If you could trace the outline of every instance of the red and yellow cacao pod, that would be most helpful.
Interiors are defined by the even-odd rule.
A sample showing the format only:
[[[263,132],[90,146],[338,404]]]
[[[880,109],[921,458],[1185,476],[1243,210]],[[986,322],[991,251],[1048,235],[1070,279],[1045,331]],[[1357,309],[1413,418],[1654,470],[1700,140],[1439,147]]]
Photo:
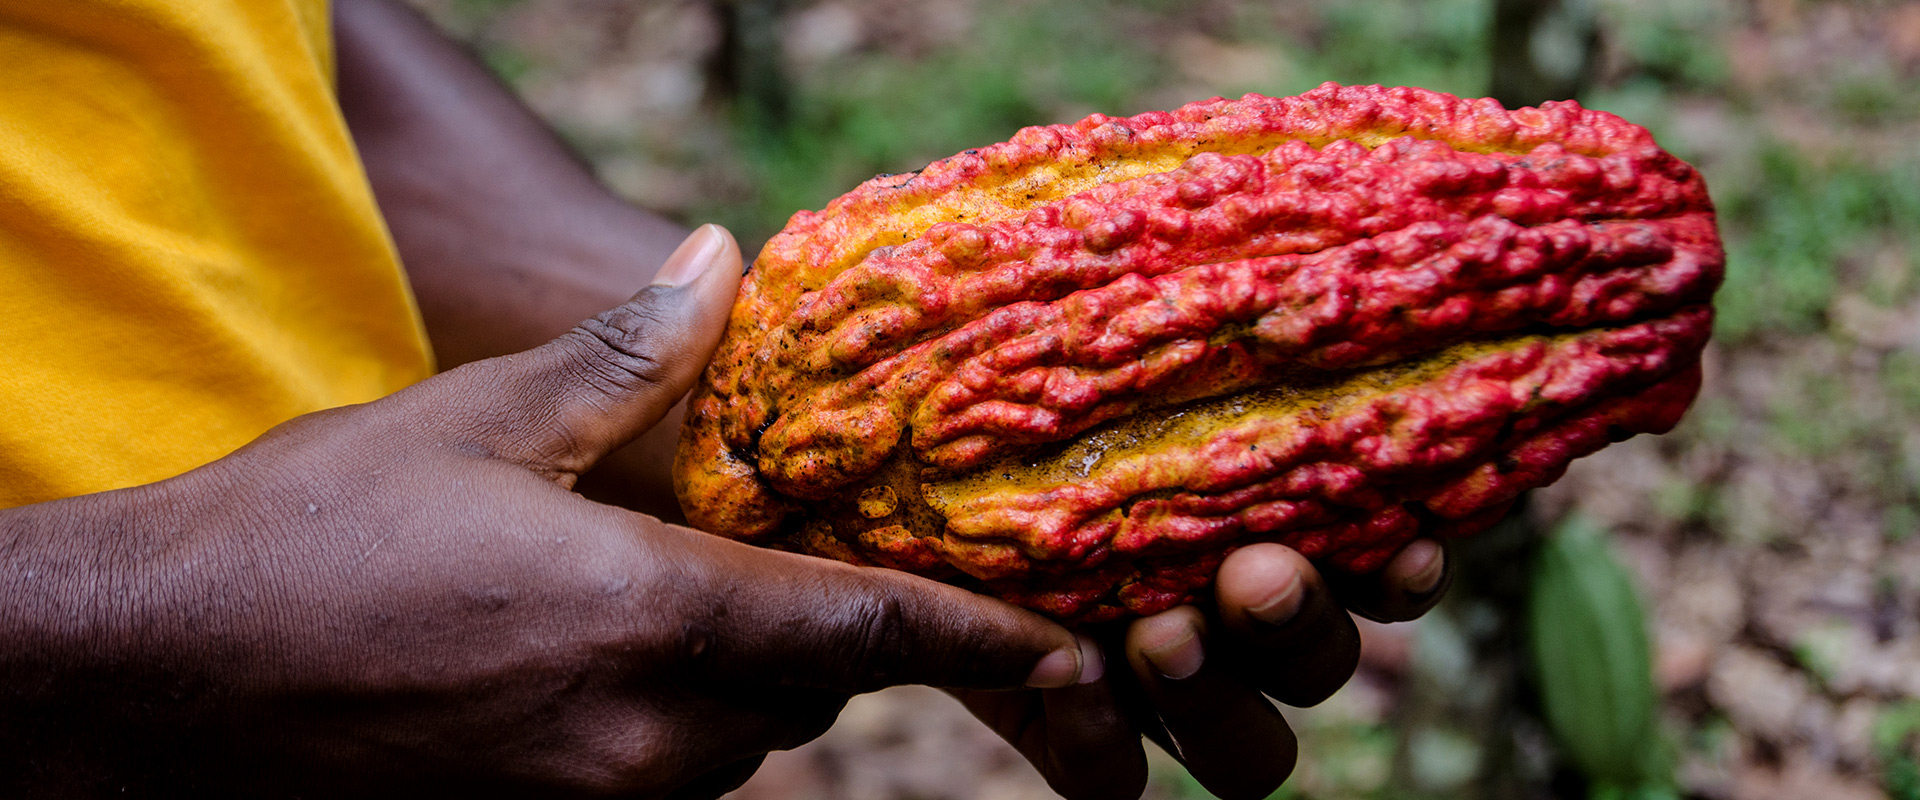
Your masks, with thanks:
[[[1245,543],[1276,540],[1342,570],[1374,570],[1414,536],[1471,534],[1495,522],[1521,491],[1555,481],[1571,460],[1631,435],[1669,430],[1693,398],[1724,260],[1707,191],[1697,171],[1658,147],[1645,129],[1569,102],[1515,110],[1420,89],[1325,86],[1298,97],[1203,101],[1170,111],[1020,130],[1011,140],[867,182],[817,212],[800,212],[766,246],[748,274],[719,350],[693,395],[676,466],[676,490],[693,525],[738,539],[960,583],[1067,620],[1152,613],[1195,598],[1226,553]]]

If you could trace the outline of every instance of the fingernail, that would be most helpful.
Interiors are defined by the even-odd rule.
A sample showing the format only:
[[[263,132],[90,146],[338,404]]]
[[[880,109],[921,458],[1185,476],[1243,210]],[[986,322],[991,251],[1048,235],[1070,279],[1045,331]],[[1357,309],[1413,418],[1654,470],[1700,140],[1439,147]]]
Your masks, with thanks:
[[[1143,650],[1142,654],[1159,674],[1171,680],[1183,680],[1197,673],[1204,663],[1204,651],[1198,631],[1190,626],[1182,626],[1182,631],[1173,640],[1152,648]]]
[[[1436,587],[1444,574],[1445,562],[1444,550],[1438,542],[1428,539],[1421,539],[1407,546],[1397,558],[1395,562],[1408,562],[1403,569],[1412,569],[1411,573],[1402,578],[1402,587],[1412,595],[1424,595]]]
[[[727,237],[725,230],[718,225],[707,224],[701,226],[688,236],[669,257],[656,274],[652,282],[656,286],[676,287],[690,282],[711,267],[725,248]]]
[[[1303,601],[1302,580],[1298,571],[1291,571],[1284,583],[1276,587],[1262,600],[1249,606],[1246,611],[1258,621],[1271,625],[1280,625],[1291,619],[1299,610]]]
[[[1100,680],[1104,674],[1104,658],[1101,648],[1092,638],[1082,634],[1075,634],[1079,647],[1081,666],[1077,682],[1079,684],[1089,684]]]
[[[1032,672],[1026,682],[1026,687],[1048,689],[1065,687],[1073,684],[1077,675],[1081,672],[1080,665],[1081,655],[1078,648],[1064,648],[1049,653],[1041,659]]]

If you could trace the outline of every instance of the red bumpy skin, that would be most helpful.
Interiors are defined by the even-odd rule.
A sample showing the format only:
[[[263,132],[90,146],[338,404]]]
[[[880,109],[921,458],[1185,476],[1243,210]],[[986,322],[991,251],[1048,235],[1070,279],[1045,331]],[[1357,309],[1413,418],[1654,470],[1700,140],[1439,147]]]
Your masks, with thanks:
[[[1232,547],[1275,540],[1349,571],[1374,570],[1414,536],[1471,534],[1495,522],[1521,491],[1555,481],[1571,460],[1634,434],[1669,430],[1694,396],[1724,259],[1707,190],[1694,169],[1657,147],[1645,129],[1569,102],[1518,110],[1418,89],[1326,85],[1299,97],[1203,101],[1172,111],[1023,129],[1009,142],[964,152],[915,173],[875,177],[818,212],[799,212],[765,248],[747,278],[722,345],[693,396],[675,471],[679,497],[693,525],[734,538],[958,582],[1066,620],[1153,613],[1194,598]]]

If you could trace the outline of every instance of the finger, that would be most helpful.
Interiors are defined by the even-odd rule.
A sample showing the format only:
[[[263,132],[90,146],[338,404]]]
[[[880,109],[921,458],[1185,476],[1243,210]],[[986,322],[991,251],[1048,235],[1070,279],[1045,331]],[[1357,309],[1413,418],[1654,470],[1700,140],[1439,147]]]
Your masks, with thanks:
[[[1207,628],[1204,614],[1188,605],[1135,621],[1127,630],[1126,645],[1127,660],[1149,702],[1172,739],[1175,748],[1170,751],[1207,790],[1222,798],[1264,798],[1276,790],[1292,771],[1297,757],[1297,740],[1281,714],[1257,689],[1207,656]]]
[[[686,784],[672,796],[696,796],[726,782],[732,769],[772,751],[793,749],[819,737],[831,728],[849,698],[846,694],[821,690],[735,684],[719,692],[710,687],[694,687],[673,694],[673,699],[635,709],[635,714],[652,719],[614,727],[610,735],[620,736],[622,732],[647,731],[652,735],[637,737],[642,754],[657,754],[659,740],[672,740],[675,757],[672,769]]]
[[[1034,613],[972,592],[892,570],[859,567],[812,557],[752,547],[683,528],[661,526],[705,553],[688,561],[685,568],[708,570],[696,580],[706,591],[686,612],[707,620],[700,635],[711,639],[710,667],[719,673],[743,681],[768,681],[857,693],[905,683],[972,688],[1061,687],[1099,676],[1099,648],[1082,643],[1062,627]]]
[[[1277,544],[1259,543],[1236,550],[1222,564],[1217,574],[1215,594],[1224,631],[1217,644],[1227,663],[1237,665],[1252,685],[1285,704],[1301,707],[1318,704],[1345,683],[1358,664],[1360,641],[1356,626],[1309,561],[1294,550]]]
[[[591,470],[581,476],[573,490],[589,499],[638,511],[670,523],[685,524],[685,518],[672,487],[671,469],[685,412],[684,398],[649,429],[627,445],[608,454]]]
[[[1041,774],[1055,792],[1069,800],[1097,800],[1103,798],[1136,798],[1144,791],[1148,773],[1144,751],[1133,723],[1122,711],[1110,681],[1100,680],[1057,689],[1015,692],[960,690],[952,692],[971,712],[1017,749]]]
[[[850,698],[846,693],[810,688],[733,685],[723,692],[704,690],[707,700],[688,709],[681,722],[682,739],[695,744],[690,749],[701,754],[715,765],[766,752],[796,748],[824,735],[834,723]]]
[[[676,789],[667,796],[668,800],[714,800],[741,787],[754,775],[765,760],[765,755],[761,754],[740,760],[705,774]]]
[[[1452,579],[1451,562],[1443,545],[1434,539],[1419,539],[1403,547],[1384,568],[1371,573],[1357,575],[1333,572],[1326,575],[1327,582],[1339,602],[1358,615],[1379,622],[1397,622],[1415,619],[1429,611],[1443,596]]]
[[[1047,758],[1041,772],[1055,792],[1071,800],[1139,797],[1146,787],[1147,765],[1139,735],[1120,710],[1109,681],[1101,680],[1040,692],[1046,723]]]
[[[649,285],[624,304],[590,319],[549,343],[524,353],[467,364],[404,394],[479,449],[523,464],[568,483],[607,454],[653,426],[690,388],[720,340],[740,278],[740,253],[730,234],[718,225],[701,226],[680,245]]]

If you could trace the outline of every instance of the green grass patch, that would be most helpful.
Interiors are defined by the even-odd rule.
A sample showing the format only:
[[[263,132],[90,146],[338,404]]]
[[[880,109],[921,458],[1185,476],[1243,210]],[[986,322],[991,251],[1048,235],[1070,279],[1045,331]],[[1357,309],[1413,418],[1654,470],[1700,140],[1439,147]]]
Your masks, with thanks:
[[[1600,0],[1599,10],[1605,31],[1625,55],[1634,73],[1654,79],[1669,90],[1715,90],[1726,84],[1729,74],[1728,63],[1720,35],[1733,27],[1728,4],[1711,0],[1667,0],[1663,2],[1638,2],[1631,0]]]
[[[1883,787],[1894,800],[1920,800],[1920,701],[1910,701],[1882,709],[1877,717],[1872,734],[1875,748],[1883,764]]]
[[[1826,312],[1842,283],[1847,259],[1861,259],[1890,236],[1910,251],[1920,227],[1920,161],[1911,160],[1888,166],[1843,159],[1821,165],[1777,142],[1763,148],[1759,157],[1759,179],[1740,191],[1715,195],[1728,247],[1727,279],[1718,299],[1717,335],[1735,341],[1763,333],[1808,334],[1826,329]]]
[[[1779,440],[1784,452],[1803,456],[1818,457],[1835,455],[1873,435],[1872,420],[1863,417],[1852,405],[1852,396],[1839,376],[1804,371],[1798,381],[1784,380],[1770,401],[1770,427]]]
[[[1483,0],[1384,0],[1372,3],[1340,3],[1326,10],[1325,28],[1303,60],[1301,72],[1313,86],[1327,79],[1349,84],[1413,85],[1470,97],[1486,93],[1489,65],[1486,36],[1490,25],[1490,3]]]
[[[1164,0],[1018,2],[983,3],[970,36],[911,61],[879,52],[849,54],[807,75],[794,76],[784,121],[749,113],[734,114],[734,133],[754,195],[743,203],[735,199],[696,209],[696,216],[728,224],[750,241],[776,231],[796,209],[816,209],[874,174],[909,171],[964,149],[1004,140],[1023,126],[1067,122],[1092,110],[1117,116],[1147,111],[1141,100],[1179,74],[1166,55],[1149,46],[1159,34],[1192,26],[1185,5]],[[1226,95],[1248,88],[1274,95],[1295,94],[1327,81],[1416,85],[1472,96],[1485,92],[1487,5],[1483,0],[1387,0],[1362,7],[1336,6],[1303,36],[1272,16],[1234,26],[1247,43],[1275,49],[1292,67],[1263,85],[1212,88]]]
[[[1167,70],[1160,57],[1131,48],[1117,25],[1102,23],[1111,16],[1087,0],[1060,0],[1043,4],[1010,4],[984,9],[974,36],[913,61],[878,53],[850,55],[795,79],[785,121],[737,113],[735,132],[757,193],[748,205],[703,209],[706,215],[741,230],[748,239],[762,238],[777,230],[796,209],[816,209],[874,174],[909,171],[964,149],[1004,140],[1023,126],[1063,122],[1059,109],[1099,110],[1117,115],[1146,109],[1130,109],[1134,90]]]
[[[1910,414],[1920,414],[1920,354],[1906,349],[1889,354],[1882,362],[1880,368],[1880,382],[1898,408]]]
[[[1903,542],[1911,538],[1920,527],[1920,514],[1911,505],[1899,504],[1888,507],[1883,513],[1883,535],[1887,541],[1895,543]]]

